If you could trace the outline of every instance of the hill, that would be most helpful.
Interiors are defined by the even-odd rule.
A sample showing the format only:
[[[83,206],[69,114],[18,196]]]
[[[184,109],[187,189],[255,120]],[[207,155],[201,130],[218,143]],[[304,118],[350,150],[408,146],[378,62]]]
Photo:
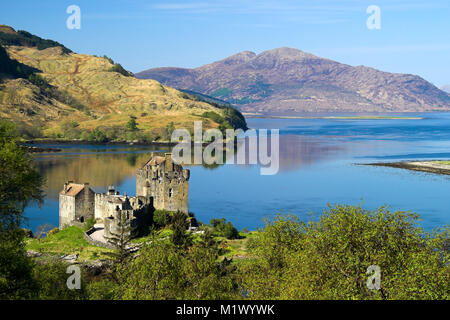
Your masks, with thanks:
[[[450,93],[450,85],[445,85],[440,88],[440,89],[448,93]]]
[[[191,90],[215,97],[239,106],[240,111],[270,113],[306,112],[410,112],[450,110],[450,95],[416,75],[390,73],[363,66],[355,67],[326,59],[293,48],[278,48],[257,54],[247,51],[239,53],[225,59],[194,69],[175,68],[171,67],[150,69],[136,74],[136,77],[143,79],[154,79],[163,83],[180,89]]]
[[[246,127],[245,120],[240,113],[228,106],[217,106],[203,101],[195,96],[164,85],[154,80],[141,80],[136,78],[119,64],[109,58],[75,53],[54,41],[42,39],[25,31],[17,31],[7,26],[0,26],[0,58],[2,63],[0,68],[0,112],[2,119],[8,119],[17,123],[23,134],[29,137],[39,137],[76,139],[104,141],[109,140],[168,140],[173,127],[193,128],[193,120],[202,120],[204,128]]]

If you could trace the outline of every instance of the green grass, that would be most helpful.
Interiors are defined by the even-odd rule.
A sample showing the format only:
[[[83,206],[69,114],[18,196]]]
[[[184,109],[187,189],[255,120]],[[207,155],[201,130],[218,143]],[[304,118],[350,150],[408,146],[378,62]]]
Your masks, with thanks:
[[[247,250],[247,244],[249,240],[257,235],[259,231],[253,231],[246,233],[240,232],[239,234],[241,238],[240,239],[228,240],[224,238],[218,237],[216,239],[223,239],[222,247],[224,250],[222,257],[230,258],[238,256],[241,257],[250,257]]]
[[[436,161],[436,163],[446,165],[450,165],[450,161]]]
[[[89,261],[101,259],[109,259],[108,253],[114,252],[113,250],[91,245],[84,238],[84,230],[76,226],[71,226],[38,241],[37,239],[29,239],[26,243],[26,249],[35,251],[50,255],[59,256],[70,254],[79,254],[79,260]],[[223,253],[219,259],[237,257],[249,257],[247,250],[247,244],[248,240],[257,235],[258,231],[253,231],[247,233],[239,232],[240,239],[230,240],[216,235],[214,239],[222,244],[219,246],[223,249]],[[167,239],[171,235],[173,231],[167,228],[156,231],[156,239]],[[155,239],[152,235],[142,237],[133,239],[130,242],[135,244],[148,242]],[[200,241],[201,236],[198,234],[193,234],[193,242]]]
[[[71,226],[40,240],[32,239],[27,240],[26,247],[27,250],[31,250],[47,254],[54,255],[79,254],[79,259],[89,261],[89,260],[104,259],[108,258],[106,253],[114,251],[109,249],[94,246],[88,243],[84,238],[84,231],[81,227]]]
[[[155,239],[161,239],[168,238],[173,232],[173,231],[167,228],[166,228],[156,231],[156,235]],[[132,240],[129,242],[138,244],[139,243],[143,243],[148,242],[154,240],[153,235],[148,235],[141,237],[132,239]]]

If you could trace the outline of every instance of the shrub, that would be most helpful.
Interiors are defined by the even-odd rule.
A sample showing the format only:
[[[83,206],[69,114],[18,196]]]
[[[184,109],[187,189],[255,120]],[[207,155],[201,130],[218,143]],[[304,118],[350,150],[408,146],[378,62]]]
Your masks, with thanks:
[[[56,227],[54,228],[47,233],[47,237],[51,236],[59,232],[60,231],[58,227],[57,229]]]
[[[155,211],[153,215],[153,221],[156,226],[160,228],[164,227],[170,224],[171,220],[171,213],[170,211],[162,210],[155,210]]]
[[[86,220],[84,224],[84,229],[87,230],[91,229],[95,225],[96,221],[94,217],[91,217],[87,219]]]
[[[235,239],[239,238],[239,233],[237,229],[233,226],[231,222],[226,222],[226,218],[222,218],[220,219],[212,219],[210,220],[210,224],[213,228],[213,232],[217,235],[225,237],[228,239]]]
[[[299,221],[298,217],[278,215],[273,221],[266,221],[266,227],[248,245],[251,255],[258,258],[247,261],[240,265],[244,288],[251,288],[250,298],[257,299],[450,299],[450,272],[448,244],[450,232],[448,228],[430,235],[415,225],[418,215],[402,211],[392,212],[385,206],[373,211],[365,210],[359,206],[342,206],[338,205],[325,211],[318,221],[306,224]],[[372,264],[380,267],[382,273],[380,290],[370,290],[367,286],[368,276],[367,271]]]

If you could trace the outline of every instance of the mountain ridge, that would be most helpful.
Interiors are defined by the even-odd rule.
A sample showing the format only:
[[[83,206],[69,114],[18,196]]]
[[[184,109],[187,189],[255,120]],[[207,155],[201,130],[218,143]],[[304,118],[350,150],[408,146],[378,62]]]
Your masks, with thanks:
[[[364,66],[353,66],[317,56],[297,49],[283,47],[256,53],[249,51],[243,51],[221,60],[192,69],[171,67],[149,69],[135,74],[137,78],[156,80],[179,89],[190,90],[215,97],[238,106],[241,111],[269,113],[300,112],[394,112],[450,110],[450,95],[444,92],[422,78],[411,74],[391,73]]]

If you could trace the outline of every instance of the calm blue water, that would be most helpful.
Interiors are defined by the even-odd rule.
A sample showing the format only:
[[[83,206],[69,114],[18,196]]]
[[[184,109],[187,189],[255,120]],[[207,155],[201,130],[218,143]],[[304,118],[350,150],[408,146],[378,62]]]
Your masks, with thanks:
[[[450,223],[450,177],[392,168],[357,165],[363,163],[417,159],[450,159],[450,113],[440,114],[408,114],[408,116],[420,116],[423,120],[346,120],[324,119],[248,119],[249,128],[280,129],[280,172],[272,176],[261,176],[258,165],[224,165],[213,169],[200,166],[190,166],[191,173],[189,206],[200,221],[207,222],[212,218],[226,218],[239,228],[253,229],[263,226],[263,219],[279,212],[296,214],[305,220],[315,219],[328,204],[362,204],[369,209],[374,209],[382,205],[389,205],[393,209],[409,210],[419,213],[422,219],[420,223],[427,230]],[[33,229],[45,222],[58,226],[58,193],[66,180],[89,182],[96,191],[104,191],[108,184],[114,184],[122,193],[135,194],[135,170],[147,160],[149,152],[156,148],[132,146],[80,146],[57,146],[65,149],[60,154],[43,154],[35,157],[38,168],[47,178],[47,199],[40,209],[33,205],[26,209],[29,227]]]

